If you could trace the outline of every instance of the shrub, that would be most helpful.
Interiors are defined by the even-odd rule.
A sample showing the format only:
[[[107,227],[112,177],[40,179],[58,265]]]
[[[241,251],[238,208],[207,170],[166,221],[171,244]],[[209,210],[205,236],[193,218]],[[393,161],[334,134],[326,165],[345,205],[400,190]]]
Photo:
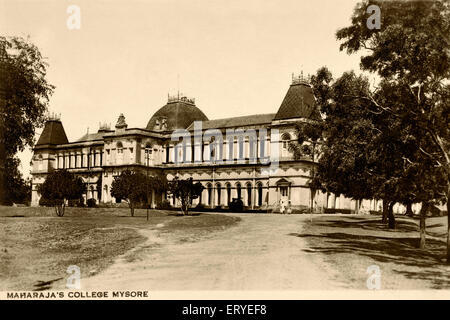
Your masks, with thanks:
[[[171,205],[169,200],[165,199],[163,200],[157,204],[157,209],[163,210],[167,210],[172,209],[172,205]]]
[[[229,207],[230,211],[235,212],[243,212],[244,207],[243,202],[242,200],[237,198],[233,198],[233,200],[229,203]]]
[[[308,208],[304,209],[306,208],[295,208],[294,210],[293,208],[291,214],[306,214],[310,213],[310,209]]]
[[[39,201],[39,206],[48,207],[52,207],[53,205],[53,201],[50,200],[45,198],[46,197],[41,197]]]
[[[195,210],[204,210],[205,209],[205,205],[201,203],[199,203],[195,208]]]
[[[96,206],[97,201],[93,198],[91,198],[87,200],[86,203],[89,208],[97,207]]]
[[[354,212],[354,210],[348,209],[344,209],[328,208],[324,208],[324,213],[332,214],[336,213],[347,214],[353,214]]]
[[[68,200],[68,202],[67,206],[70,207],[77,207],[84,206],[82,202],[84,200],[80,199],[70,199],[72,200]]]
[[[80,200],[76,202],[76,206],[79,207],[85,207],[84,201],[82,200]]]
[[[114,207],[111,201],[109,202],[99,202],[97,205],[98,208],[114,208]]]

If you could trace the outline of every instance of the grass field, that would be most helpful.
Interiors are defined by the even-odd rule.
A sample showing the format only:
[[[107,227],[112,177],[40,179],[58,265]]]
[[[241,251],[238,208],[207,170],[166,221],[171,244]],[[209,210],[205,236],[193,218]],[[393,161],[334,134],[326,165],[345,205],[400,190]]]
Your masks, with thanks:
[[[312,254],[320,254],[325,256],[325,260],[329,266],[336,269],[342,281],[347,283],[352,282],[360,284],[360,289],[366,289],[367,267],[371,265],[378,265],[382,272],[382,289],[420,289],[424,288],[437,289],[450,289],[450,267],[445,263],[447,226],[447,217],[427,218],[427,237],[425,249],[418,249],[419,235],[418,219],[414,219],[406,217],[397,217],[398,226],[397,230],[390,230],[384,225],[380,223],[381,218],[372,216],[328,216],[317,216],[305,226],[305,230],[300,234],[292,234],[306,239],[309,247],[306,251]]]
[[[199,238],[203,234],[222,229],[234,224],[239,220],[238,218],[214,214],[202,214],[194,216],[177,216],[176,212],[151,210],[149,221],[146,220],[146,210],[135,210],[135,217],[130,217],[130,209],[122,208],[107,209],[103,208],[67,208],[65,217],[56,217],[52,208],[34,207],[0,207],[0,290],[38,290],[50,288],[52,280],[68,277],[66,270],[69,265],[79,265],[83,277],[94,275],[111,264],[116,257],[123,254],[146,240],[141,231],[151,229],[158,228],[164,232],[183,233],[182,241],[188,241]],[[47,285],[36,286],[40,281],[51,282]]]

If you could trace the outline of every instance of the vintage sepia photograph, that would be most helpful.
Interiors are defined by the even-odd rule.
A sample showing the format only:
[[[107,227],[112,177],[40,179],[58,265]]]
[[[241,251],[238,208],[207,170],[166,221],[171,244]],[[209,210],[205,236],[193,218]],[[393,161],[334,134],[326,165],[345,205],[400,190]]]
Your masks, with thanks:
[[[353,0],[129,0],[0,0],[0,300],[53,299],[407,299],[450,299],[450,0],[415,1]],[[179,315],[266,314],[266,304],[211,308],[188,304]]]

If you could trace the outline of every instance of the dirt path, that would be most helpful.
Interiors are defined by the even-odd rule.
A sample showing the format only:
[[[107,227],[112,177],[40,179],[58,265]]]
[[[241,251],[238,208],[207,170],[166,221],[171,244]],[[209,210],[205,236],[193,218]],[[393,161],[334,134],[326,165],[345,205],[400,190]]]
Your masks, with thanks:
[[[306,245],[304,239],[290,235],[302,232],[306,216],[300,215],[281,216],[277,215],[260,215],[240,214],[242,221],[235,226],[220,232],[215,232],[194,242],[180,242],[180,235],[163,233],[158,229],[141,231],[149,238],[147,242],[121,257],[110,267],[100,274],[81,280],[82,290],[97,290],[101,289],[112,290],[138,289],[153,290],[269,290],[342,289],[347,287],[336,280],[332,270],[327,270],[320,257],[306,253],[302,250]]]

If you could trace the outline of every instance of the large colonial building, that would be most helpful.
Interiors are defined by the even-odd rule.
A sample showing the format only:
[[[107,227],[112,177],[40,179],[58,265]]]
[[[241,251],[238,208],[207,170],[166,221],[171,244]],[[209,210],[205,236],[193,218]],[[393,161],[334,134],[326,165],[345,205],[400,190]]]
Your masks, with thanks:
[[[231,118],[210,120],[195,104],[195,100],[182,96],[168,97],[168,103],[155,112],[145,128],[129,128],[124,115],[120,115],[114,129],[102,124],[97,132],[86,134],[76,141],[68,142],[62,122],[58,118],[50,116],[35,147],[32,162],[32,205],[38,205],[40,196],[36,186],[42,183],[50,171],[65,168],[79,175],[87,185],[85,199],[92,198],[102,202],[117,202],[110,194],[112,180],[124,170],[141,170],[151,175],[159,172],[167,175],[169,180],[178,175],[182,178],[191,177],[205,186],[202,197],[196,200],[208,207],[227,206],[233,198],[241,198],[247,208],[256,209],[272,209],[276,211],[284,204],[290,204],[293,208],[310,207],[312,202],[316,208],[340,208],[355,209],[355,201],[319,192],[312,197],[308,182],[313,164],[310,159],[294,159],[289,147],[290,141],[296,141],[296,123],[316,120],[320,117],[311,88],[307,80],[301,76],[294,77],[280,106],[274,108],[275,113],[251,115]],[[167,199],[177,206],[176,200],[169,195],[152,192],[151,204],[154,208],[162,199]],[[377,209],[378,205],[374,201],[367,204],[368,209]],[[183,136],[185,144],[180,148],[178,137]]]

